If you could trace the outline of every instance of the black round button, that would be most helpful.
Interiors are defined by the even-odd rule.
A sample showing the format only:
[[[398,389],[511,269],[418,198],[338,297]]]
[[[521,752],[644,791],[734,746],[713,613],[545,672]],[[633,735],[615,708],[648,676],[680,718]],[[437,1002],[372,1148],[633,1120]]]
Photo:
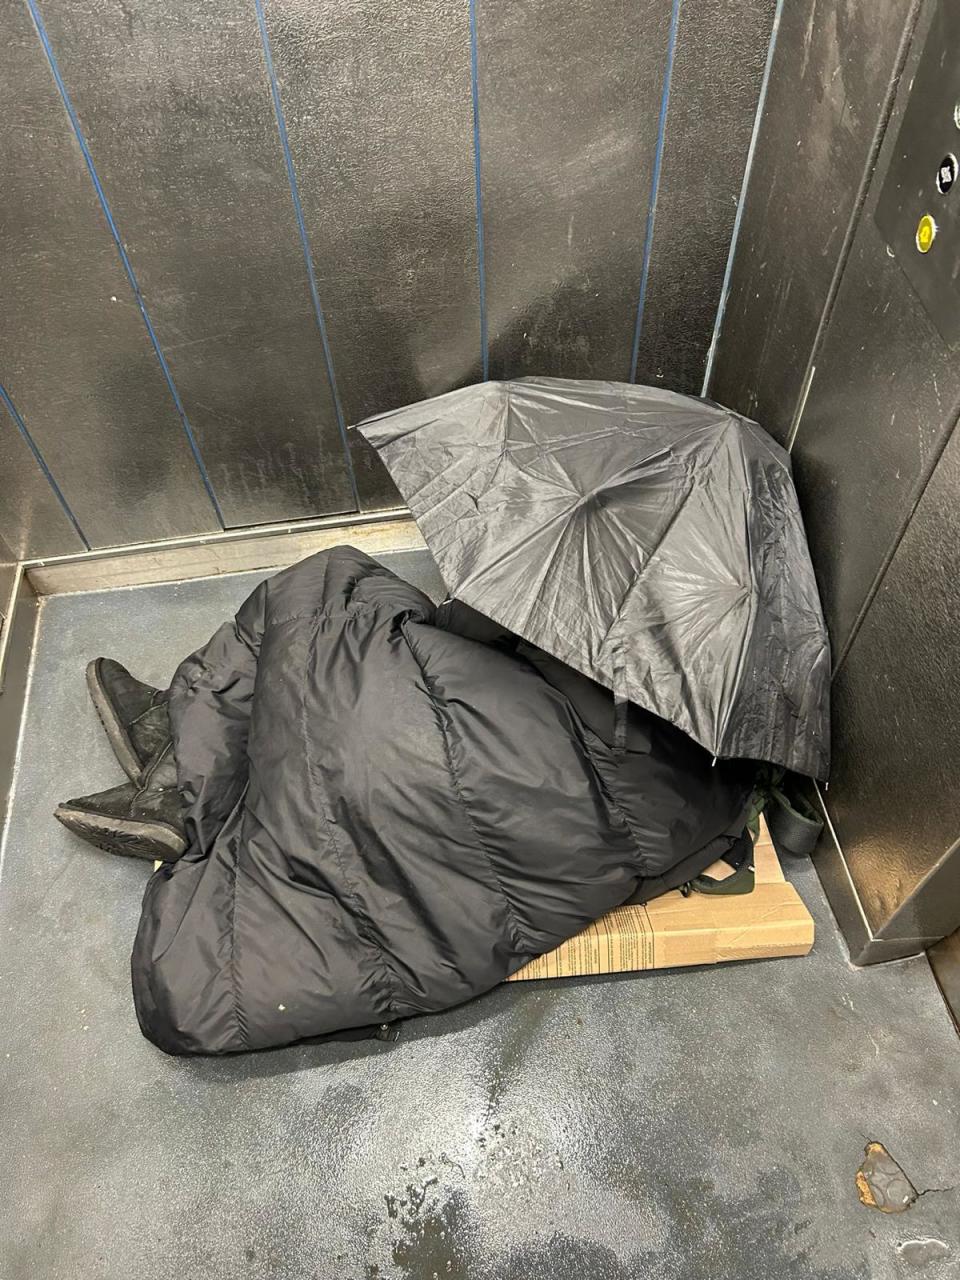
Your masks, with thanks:
[[[939,164],[936,180],[937,189],[942,194],[946,194],[953,187],[958,175],[958,160],[952,153],[946,155]]]

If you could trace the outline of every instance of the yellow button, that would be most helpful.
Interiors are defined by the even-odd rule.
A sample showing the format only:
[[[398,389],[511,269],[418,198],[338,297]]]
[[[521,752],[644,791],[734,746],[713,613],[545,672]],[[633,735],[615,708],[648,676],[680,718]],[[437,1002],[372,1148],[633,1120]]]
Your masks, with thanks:
[[[925,214],[920,218],[916,232],[916,245],[919,252],[926,254],[931,248],[937,233],[937,226],[932,216]]]

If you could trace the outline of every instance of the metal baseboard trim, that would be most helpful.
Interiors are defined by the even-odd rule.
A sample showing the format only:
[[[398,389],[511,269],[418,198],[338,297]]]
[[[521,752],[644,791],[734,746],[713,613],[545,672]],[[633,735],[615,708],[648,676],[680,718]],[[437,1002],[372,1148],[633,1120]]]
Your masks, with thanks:
[[[851,962],[861,967],[924,955],[938,939],[921,937],[901,938],[888,938],[874,937],[857,955],[851,954]]]
[[[815,786],[816,796],[825,819],[824,831],[814,856],[814,864],[826,896],[848,948],[851,963],[858,966],[866,966],[905,958],[923,953],[936,943],[942,935],[917,934],[915,929],[905,928],[901,937],[897,932],[897,912],[875,928],[868,917],[819,786]],[[905,916],[902,923],[907,924],[913,917]]]
[[[20,598],[23,588],[24,573],[22,565],[14,563],[0,567],[1,572],[0,579],[4,587],[4,596],[0,601],[0,695],[3,691],[8,652],[12,642]]]
[[[413,518],[404,508],[369,514],[353,513],[277,526],[271,525],[167,541],[109,548],[58,558],[26,561],[22,568],[37,595],[71,594],[194,579],[282,567],[338,543],[349,543],[372,554],[398,550],[419,549],[425,545]]]
[[[824,817],[824,829],[814,857],[814,864],[830,906],[846,942],[853,964],[864,963],[859,957],[868,953],[871,945],[877,938],[868,918],[843,852],[820,787],[814,783],[816,799]]]
[[[860,967],[901,959],[924,952],[937,939],[918,937],[884,937],[874,932],[864,914],[861,900],[853,883],[841,849],[832,831],[827,831],[814,856],[814,863],[825,894],[847,946],[850,962]]]
[[[960,929],[937,943],[928,953],[928,958],[935,977],[959,1032],[960,1030]]]
[[[34,649],[38,610],[37,598],[22,572],[17,572],[14,593],[6,607],[0,652],[0,833],[3,829],[15,772],[20,735]]]

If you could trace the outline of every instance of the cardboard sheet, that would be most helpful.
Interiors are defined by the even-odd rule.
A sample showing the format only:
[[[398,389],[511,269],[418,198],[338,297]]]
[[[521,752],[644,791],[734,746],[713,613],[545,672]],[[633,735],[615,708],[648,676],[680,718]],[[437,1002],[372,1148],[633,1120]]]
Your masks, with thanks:
[[[603,917],[553,951],[532,961],[507,980],[513,981],[722,963],[735,960],[806,955],[814,941],[814,922],[794,887],[786,882],[764,822],[754,850],[756,886],[750,895],[722,897],[693,893],[687,898],[675,890],[645,905],[621,907]],[[727,864],[718,864],[708,872],[720,876]]]

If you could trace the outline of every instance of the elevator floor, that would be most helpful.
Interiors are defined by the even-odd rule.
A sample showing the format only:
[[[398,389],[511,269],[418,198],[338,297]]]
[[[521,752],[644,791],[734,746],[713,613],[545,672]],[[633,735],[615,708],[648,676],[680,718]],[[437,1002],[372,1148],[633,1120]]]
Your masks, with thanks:
[[[149,867],[88,848],[51,819],[57,801],[122,781],[86,693],[82,672],[90,656],[111,655],[159,685],[265,575],[239,576],[48,599],[43,606],[0,878],[0,1277],[4,1280],[392,1280],[839,1280],[960,1276],[960,1045],[924,957],[859,971],[851,967],[810,863],[785,867],[816,919],[817,939],[809,957],[615,977],[506,985],[463,1008],[405,1025],[400,1041],[327,1044],[217,1060],[167,1058],[140,1036],[129,993],[128,958]],[[859,1204],[854,1180],[867,1141],[886,1145],[922,1194],[905,1214],[887,1215]],[[426,553],[396,553],[383,561],[427,587],[439,585]]]

